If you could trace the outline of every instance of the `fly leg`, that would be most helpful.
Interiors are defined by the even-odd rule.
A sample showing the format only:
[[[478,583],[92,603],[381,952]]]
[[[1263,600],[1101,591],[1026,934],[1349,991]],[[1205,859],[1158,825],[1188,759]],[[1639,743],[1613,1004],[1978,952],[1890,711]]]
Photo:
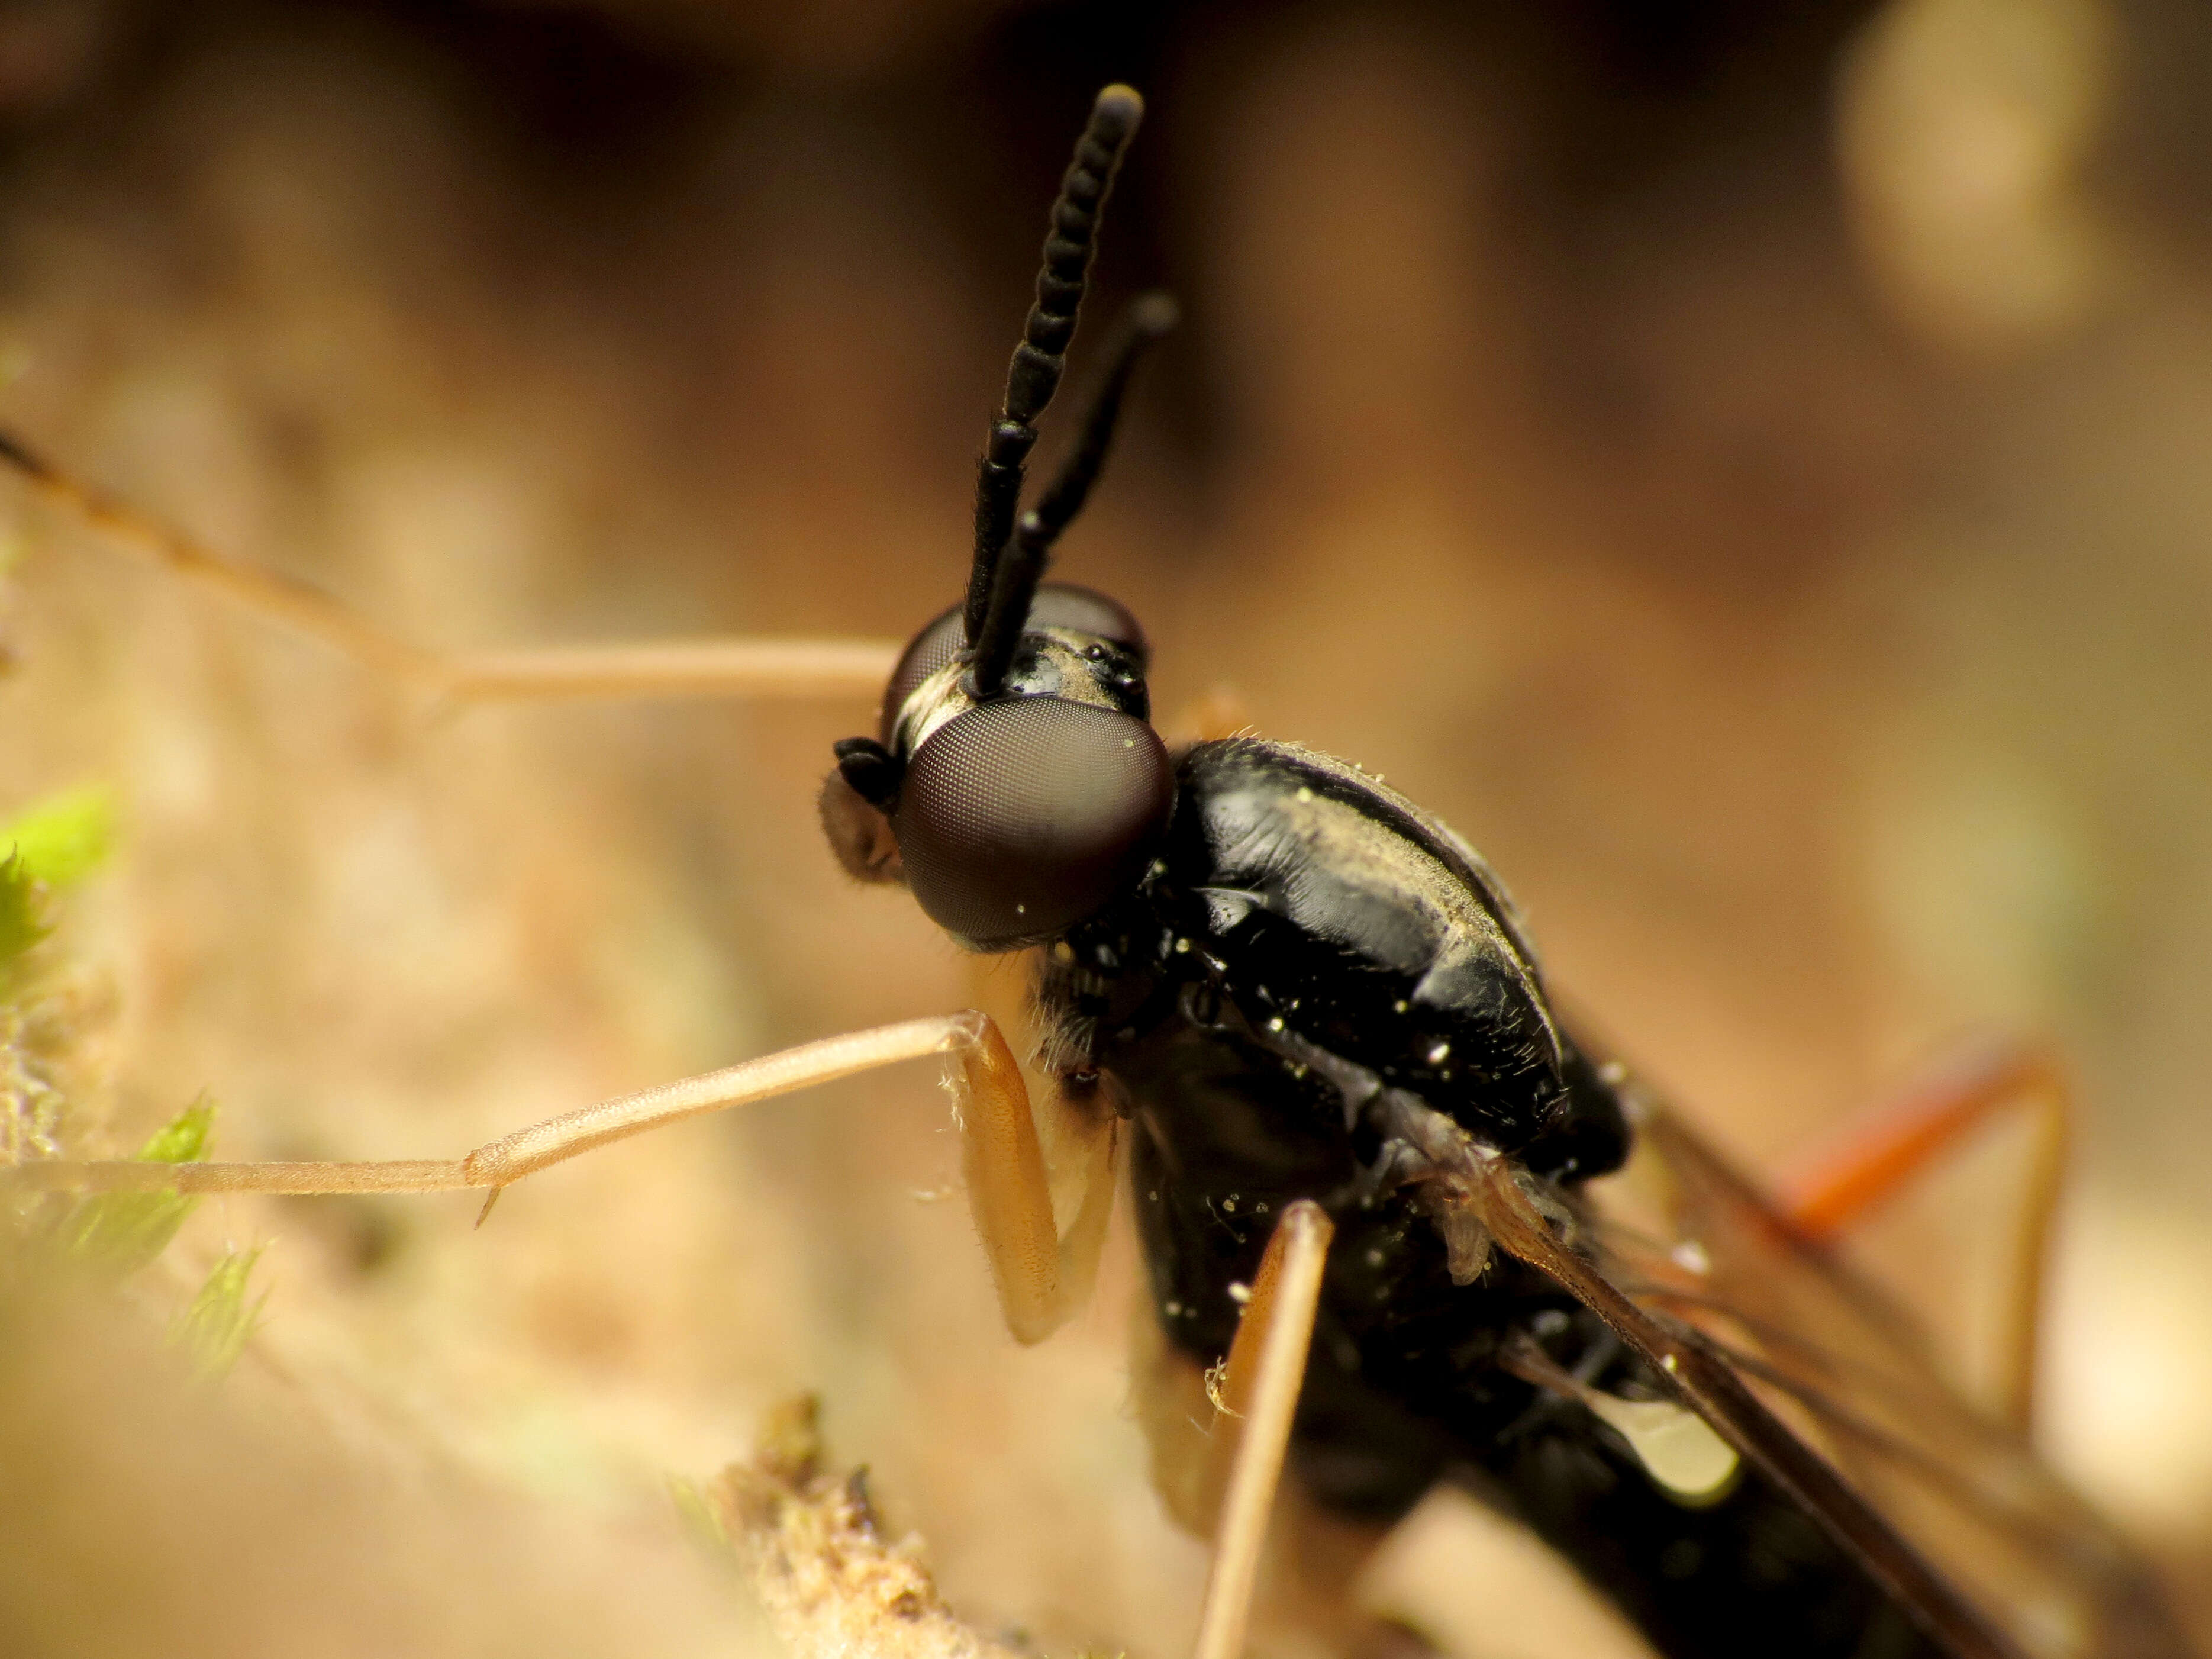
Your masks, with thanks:
[[[1286,1207],[1271,1239],[1227,1358],[1217,1393],[1218,1414],[1206,1489],[1209,1498],[1218,1492],[1215,1547],[1194,1659],[1238,1659],[1243,1645],[1263,1544],[1286,1452],[1313,1331],[1333,1224],[1318,1203],[1300,1200]]]
[[[392,634],[312,584],[214,551],[176,527],[74,477],[5,431],[0,431],[0,464],[11,467],[40,495],[103,534],[129,546],[183,578],[293,630],[320,640],[377,674],[405,685],[434,703],[598,698],[878,696],[899,656],[896,642],[861,639],[724,638],[549,647],[534,650],[447,653],[431,650]]]
[[[2072,1104],[2069,1080],[2056,1056],[2044,1048],[2002,1043],[1972,1053],[1935,1073],[1898,1097],[1866,1114],[1835,1144],[1778,1185],[1782,1206],[1796,1224],[1817,1239],[1832,1238],[1896,1192],[1906,1181],[1978,1127],[2000,1117],[2026,1114],[2033,1138],[2005,1316],[2000,1376],[2003,1413],[2013,1425],[2025,1431],[2033,1418],[2036,1365],[2051,1233],[2063,1180]]]
[[[995,1024],[983,1014],[970,1012],[902,1023],[820,1040],[702,1075],[591,1105],[520,1129],[455,1158],[366,1162],[161,1163],[133,1160],[29,1162],[0,1169],[0,1190],[104,1192],[428,1193],[476,1188],[488,1190],[479,1224],[503,1188],[533,1173],[607,1145],[693,1116],[750,1103],[909,1059],[943,1054],[963,1127],[969,1199],[1010,1329],[1024,1343],[1041,1340],[1080,1304],[1087,1292],[1110,1201],[1111,1138],[1093,1158],[1082,1205],[1065,1244],[1057,1237],[1026,1085]]]
[[[1027,1346],[1042,1340],[1084,1304],[1092,1286],[1111,1207],[1114,1119],[1105,1117],[1083,1148],[1082,1190],[1075,1217],[1063,1238],[1056,1229],[1046,1167],[1028,1088],[995,1021],[974,1012],[954,1018],[972,1023],[957,1054],[959,1075],[951,1081],[962,1127],[964,1171],[970,1206],[989,1261],[1006,1323],[1016,1340]]]

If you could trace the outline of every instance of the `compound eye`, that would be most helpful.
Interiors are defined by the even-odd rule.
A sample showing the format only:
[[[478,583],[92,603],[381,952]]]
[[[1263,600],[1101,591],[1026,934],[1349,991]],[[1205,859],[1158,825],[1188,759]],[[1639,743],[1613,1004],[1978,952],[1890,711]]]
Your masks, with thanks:
[[[1025,626],[1030,630],[1054,626],[1099,636],[1133,653],[1141,666],[1149,664],[1149,643],[1141,626],[1124,605],[1103,593],[1073,584],[1042,584],[1032,602]],[[963,610],[956,605],[933,620],[909,642],[887,685],[879,720],[878,740],[889,745],[899,714],[909,696],[925,680],[953,660],[963,647]]]
[[[889,745],[899,714],[910,696],[926,679],[951,661],[963,647],[963,608],[956,606],[940,615],[921,630],[906,648],[887,685],[879,721],[878,740]]]
[[[1073,584],[1047,583],[1041,586],[1032,603],[1026,626],[1031,629],[1056,627],[1102,637],[1133,653],[1141,666],[1149,665],[1149,642],[1139,623],[1126,607],[1105,594]]]
[[[1138,880],[1165,828],[1175,795],[1172,768],[1161,741],[1146,723],[1104,707],[1041,696],[981,703],[933,732],[911,758],[892,824],[908,885],[926,912],[949,932],[985,950],[1001,950],[1057,934],[1096,914]]]

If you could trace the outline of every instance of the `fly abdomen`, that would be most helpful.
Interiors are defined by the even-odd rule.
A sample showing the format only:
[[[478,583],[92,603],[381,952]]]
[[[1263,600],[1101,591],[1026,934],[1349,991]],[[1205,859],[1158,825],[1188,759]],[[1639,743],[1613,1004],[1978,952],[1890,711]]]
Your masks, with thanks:
[[[1756,1471],[1746,1470],[1719,1500],[1698,1507],[1669,1495],[1579,1405],[1561,1401],[1556,1412],[1486,1449],[1478,1461],[1486,1494],[1517,1516],[1626,1615],[1667,1659],[1763,1659],[1785,1653],[1796,1659],[1940,1659],[1944,1652],[1814,1520]]]

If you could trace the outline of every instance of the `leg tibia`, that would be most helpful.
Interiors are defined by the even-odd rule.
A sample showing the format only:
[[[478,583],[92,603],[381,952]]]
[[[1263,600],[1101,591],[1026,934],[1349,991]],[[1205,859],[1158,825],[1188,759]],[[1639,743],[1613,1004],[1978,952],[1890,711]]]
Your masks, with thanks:
[[[1793,1221],[1815,1238],[1832,1238],[1898,1192],[1905,1184],[1983,1126],[2007,1117],[2026,1120],[2032,1133],[1999,1341],[1997,1404],[2008,1422],[2025,1431],[2033,1421],[2051,1236],[2066,1168],[2072,1096],[2066,1069],[2055,1054],[2040,1046],[2002,1042],[1966,1054],[1852,1125],[1843,1139],[1780,1185],[1782,1205]]]
[[[437,692],[451,702],[644,698],[730,697],[793,698],[880,696],[901,654],[896,641],[863,639],[757,639],[728,638],[550,647],[523,651],[462,653],[440,662]]]
[[[541,1170],[623,1139],[696,1115],[751,1103],[905,1060],[944,1054],[960,1106],[970,1201],[1010,1329],[1022,1342],[1039,1341],[1079,1306],[1088,1291],[1110,1205],[1112,1133],[1109,1118],[1086,1152],[1085,1188],[1065,1244],[1058,1236],[1027,1088],[998,1027],[984,1014],[971,1012],[915,1020],[824,1039],[706,1074],[595,1104],[526,1127],[454,1159],[315,1163],[167,1164],[135,1160],[31,1162],[0,1170],[0,1189],[106,1192],[427,1193],[473,1188],[497,1191]]]
[[[421,1193],[505,1187],[536,1171],[623,1139],[704,1113],[747,1104],[907,1059],[957,1049],[974,1042],[972,1022],[979,1016],[961,1015],[915,1020],[817,1041],[703,1075],[603,1102],[526,1127],[454,1159],[315,1163],[166,1164],[135,1160],[31,1162],[0,1171],[0,1184],[20,1190],[258,1192],[305,1195],[368,1192]]]
[[[402,639],[310,584],[216,553],[181,531],[70,477],[12,436],[0,431],[0,463],[13,467],[41,495],[94,529],[139,550],[183,579],[215,592],[272,622],[322,641],[371,671],[403,684],[430,701],[445,702],[600,698],[878,696],[896,662],[901,648],[896,641],[867,640],[712,639],[446,655]]]
[[[1195,1650],[1195,1659],[1237,1659],[1243,1647],[1268,1520],[1286,1452],[1310,1343],[1333,1224],[1319,1205],[1302,1200],[1287,1206],[1271,1241],[1245,1308],[1220,1386],[1216,1437],[1220,1503],[1214,1555]]]

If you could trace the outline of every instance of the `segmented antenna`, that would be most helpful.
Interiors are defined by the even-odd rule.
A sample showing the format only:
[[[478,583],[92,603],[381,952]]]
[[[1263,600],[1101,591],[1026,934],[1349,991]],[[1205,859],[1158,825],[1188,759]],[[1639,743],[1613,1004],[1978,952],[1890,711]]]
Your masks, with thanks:
[[[1048,562],[1049,549],[1065,527],[1081,509],[1108,454],[1127,384],[1144,350],[1177,325],[1180,310],[1171,295],[1154,290],[1133,301],[1118,320],[1107,349],[1107,369],[1085,413],[1076,446],[1033,509],[1021,514],[1017,529],[994,570],[982,623],[975,636],[971,673],[976,695],[987,696],[998,691],[1020,638],[1035,592]]]
[[[984,625],[997,565],[1014,529],[1027,457],[1037,437],[1035,423],[1057,390],[1085,289],[1099,216],[1122,155],[1142,117],[1143,100],[1132,88],[1116,83],[1100,91],[1054,204],[1033,305],[1011,362],[1003,406],[991,427],[979,468],[975,515],[975,551],[963,614],[963,643],[974,647]]]

